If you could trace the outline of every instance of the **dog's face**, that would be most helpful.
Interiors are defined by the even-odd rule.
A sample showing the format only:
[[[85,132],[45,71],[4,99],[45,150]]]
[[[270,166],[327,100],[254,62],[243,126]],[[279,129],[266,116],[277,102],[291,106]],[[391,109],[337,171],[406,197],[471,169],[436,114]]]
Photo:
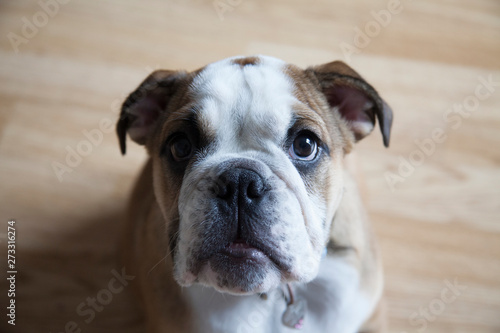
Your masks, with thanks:
[[[213,287],[217,290],[237,294],[265,292],[285,282],[312,280],[317,274],[322,253],[328,238],[331,222],[342,197],[342,159],[353,143],[372,131],[377,117],[381,125],[384,141],[388,144],[392,113],[373,88],[344,63],[336,62],[303,70],[274,58],[260,57],[226,59],[191,73],[166,71],[156,71],[125,101],[117,128],[123,153],[125,150],[125,135],[127,131],[136,142],[146,145],[153,162],[153,182],[156,198],[165,218],[166,242],[173,258],[175,279],[183,286],[199,283]]]

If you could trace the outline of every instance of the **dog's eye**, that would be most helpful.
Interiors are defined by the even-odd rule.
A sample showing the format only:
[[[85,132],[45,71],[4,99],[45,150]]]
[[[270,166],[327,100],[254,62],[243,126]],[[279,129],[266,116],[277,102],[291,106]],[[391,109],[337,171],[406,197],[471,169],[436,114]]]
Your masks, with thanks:
[[[317,154],[318,149],[318,145],[314,136],[308,133],[300,133],[294,140],[289,150],[290,156],[294,159],[309,161],[314,159]]]
[[[173,139],[170,144],[170,150],[173,157],[175,161],[179,162],[184,161],[190,158],[193,152],[193,148],[191,142],[186,136],[182,135],[183,136],[178,136]]]

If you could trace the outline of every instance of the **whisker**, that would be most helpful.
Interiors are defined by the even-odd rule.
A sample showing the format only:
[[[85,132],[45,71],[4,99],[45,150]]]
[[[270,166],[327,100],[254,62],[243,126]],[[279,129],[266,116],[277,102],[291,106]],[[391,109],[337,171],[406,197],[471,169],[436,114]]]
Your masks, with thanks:
[[[148,275],[163,261],[171,254],[169,253],[161,259],[148,271],[147,275]]]

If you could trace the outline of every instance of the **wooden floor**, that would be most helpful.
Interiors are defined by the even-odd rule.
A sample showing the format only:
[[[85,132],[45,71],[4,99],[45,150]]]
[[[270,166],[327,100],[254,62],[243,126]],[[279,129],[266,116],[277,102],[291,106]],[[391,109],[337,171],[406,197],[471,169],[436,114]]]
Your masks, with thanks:
[[[152,70],[159,68],[192,70],[224,57],[241,54],[268,54],[304,66],[340,59],[349,63],[374,85],[394,109],[395,119],[390,149],[383,148],[378,131],[357,146],[357,156],[364,175],[364,195],[383,252],[386,276],[386,295],[391,332],[500,332],[500,1],[468,1],[402,0],[400,7],[392,8],[390,0],[371,1],[219,0],[217,10],[211,0],[135,1],[112,0],[96,1],[71,0],[55,6],[55,0],[41,0],[47,4],[45,11],[37,1],[0,1],[0,233],[1,237],[0,272],[0,332],[77,332],[76,326],[84,332],[143,332],[127,287],[118,295],[107,291],[109,283],[121,269],[115,262],[115,245],[127,196],[146,155],[142,148],[131,144],[127,157],[121,157],[115,135],[108,125],[115,122],[120,101]],[[6,324],[6,235],[8,219],[15,219],[17,231],[16,327]],[[109,303],[91,318],[88,301],[97,296]],[[88,133],[94,134],[93,143],[86,142]],[[58,177],[53,165],[62,168]]]

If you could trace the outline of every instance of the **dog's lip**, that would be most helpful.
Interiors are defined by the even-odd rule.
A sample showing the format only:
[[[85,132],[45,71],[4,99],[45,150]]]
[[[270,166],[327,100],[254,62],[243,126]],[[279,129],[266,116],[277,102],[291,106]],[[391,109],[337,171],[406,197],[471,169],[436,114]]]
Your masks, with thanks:
[[[225,254],[235,258],[250,259],[259,260],[264,259],[261,257],[265,256],[268,257],[264,252],[257,248],[252,246],[243,240],[239,239],[228,244],[221,252]]]
[[[229,256],[237,260],[249,260],[257,262],[270,261],[276,265],[280,269],[287,271],[288,269],[287,265],[280,258],[278,254],[273,251],[272,246],[266,246],[258,242],[240,239],[235,239],[224,247],[221,251],[221,253]]]

